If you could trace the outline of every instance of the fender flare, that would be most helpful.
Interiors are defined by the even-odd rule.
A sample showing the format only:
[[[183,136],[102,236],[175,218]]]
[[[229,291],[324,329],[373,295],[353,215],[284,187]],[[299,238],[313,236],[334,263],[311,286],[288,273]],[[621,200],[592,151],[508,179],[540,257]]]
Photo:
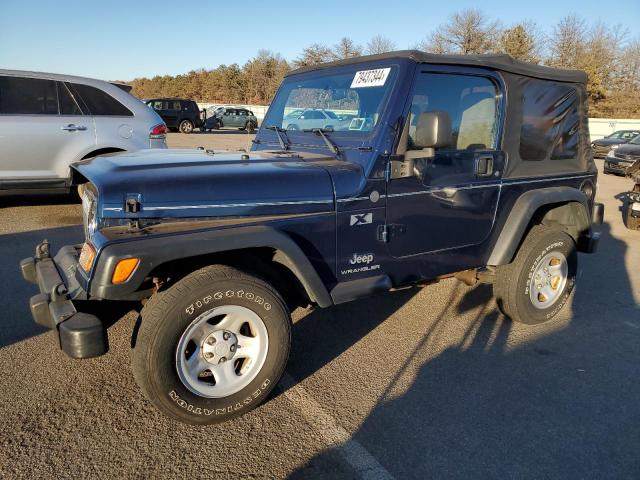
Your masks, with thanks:
[[[586,224],[582,227],[590,230],[591,218],[588,199],[585,194],[577,188],[567,187],[549,187],[526,192],[520,196],[513,206],[487,261],[487,265],[493,266],[509,264],[512,260],[525,235],[531,220],[538,209],[547,205],[570,203],[579,203],[584,209]]]
[[[120,299],[130,297],[139,287],[153,269],[169,261],[209,254],[228,252],[251,248],[269,247],[275,249],[280,263],[284,263],[300,281],[310,299],[322,307],[329,307],[333,302],[323,282],[307,257],[296,243],[287,235],[273,228],[260,225],[216,230],[193,232],[153,237],[124,241],[107,245],[100,250],[95,261],[95,267],[89,286],[91,296],[106,299]],[[119,285],[111,285],[111,275],[118,261],[131,257],[140,257],[140,263],[128,281]]]

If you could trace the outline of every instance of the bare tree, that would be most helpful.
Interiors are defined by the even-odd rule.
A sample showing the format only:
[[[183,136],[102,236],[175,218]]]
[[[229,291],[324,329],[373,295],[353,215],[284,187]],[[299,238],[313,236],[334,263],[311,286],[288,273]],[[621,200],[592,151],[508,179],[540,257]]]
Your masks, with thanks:
[[[389,52],[397,49],[396,43],[389,39],[381,35],[376,35],[367,43],[365,51],[368,54],[379,54]]]
[[[419,48],[432,53],[482,54],[494,51],[499,39],[501,30],[499,21],[491,20],[478,9],[465,9],[452,15],[447,22],[438,26],[434,33],[429,36],[427,40],[420,43]]]
[[[333,47],[333,56],[337,59],[343,59],[362,55],[363,50],[361,46],[354,43],[354,41],[348,37],[344,37]]]
[[[498,47],[500,52],[506,53],[516,59],[532,63],[539,63],[541,59],[541,53],[543,38],[535,23],[524,21],[504,30],[501,35]]]
[[[586,41],[587,29],[584,20],[575,15],[569,15],[562,18],[553,28],[550,40],[550,57],[547,62],[553,66],[565,68],[577,68],[584,53]]]
[[[294,65],[297,67],[309,66],[327,62],[334,59],[334,55],[331,49],[325,45],[314,43],[304,49],[301,55],[294,61]]]

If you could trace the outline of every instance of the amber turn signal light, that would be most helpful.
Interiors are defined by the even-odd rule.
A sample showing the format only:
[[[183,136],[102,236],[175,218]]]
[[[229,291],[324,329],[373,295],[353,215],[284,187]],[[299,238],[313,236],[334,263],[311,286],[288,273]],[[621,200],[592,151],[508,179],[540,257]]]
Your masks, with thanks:
[[[112,277],[112,284],[120,284],[126,282],[130,277],[133,272],[139,263],[139,258],[126,258],[118,262],[114,270]]]
[[[86,242],[83,246],[79,258],[79,264],[84,271],[88,273],[91,269],[96,255],[96,251],[94,247],[90,243]]]

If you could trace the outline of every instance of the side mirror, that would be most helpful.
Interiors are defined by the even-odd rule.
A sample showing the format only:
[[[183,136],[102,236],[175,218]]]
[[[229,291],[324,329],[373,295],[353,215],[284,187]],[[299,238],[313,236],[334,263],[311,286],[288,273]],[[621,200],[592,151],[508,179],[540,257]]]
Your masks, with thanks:
[[[435,156],[435,149],[450,145],[452,138],[452,129],[451,120],[447,112],[441,111],[434,111],[432,112],[422,112],[418,118],[413,143],[414,149],[408,150],[406,148],[409,138],[409,133],[410,123],[408,119],[403,130],[400,142],[401,146],[401,150],[399,149],[398,154],[404,155],[404,161],[391,161],[391,178],[401,178],[413,176],[421,176],[415,161],[418,159],[430,158]]]

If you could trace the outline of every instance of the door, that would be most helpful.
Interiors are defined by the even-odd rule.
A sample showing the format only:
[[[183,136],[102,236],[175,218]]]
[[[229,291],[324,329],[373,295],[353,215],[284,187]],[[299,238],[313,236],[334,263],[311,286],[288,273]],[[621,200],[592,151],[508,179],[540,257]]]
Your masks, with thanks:
[[[480,75],[419,72],[416,80],[409,115],[407,149],[418,150],[411,155],[416,158],[413,176],[389,180],[387,196],[387,221],[389,232],[389,249],[392,256],[399,257],[421,254],[480,244],[487,238],[491,230],[499,197],[504,155],[497,148],[497,144],[502,96],[496,80]],[[450,134],[443,145],[420,157],[421,151],[415,147],[416,130],[420,113],[432,112],[450,121]]]
[[[48,188],[65,186],[69,177],[69,163],[81,158],[81,153],[95,145],[95,132],[91,116],[85,116],[74,98],[62,83],[46,79],[9,76],[0,76],[0,180],[1,188],[18,188],[24,183]]]
[[[235,109],[227,109],[225,112],[225,116],[224,125],[228,127],[239,127],[239,123],[238,119],[237,110]]]
[[[149,124],[138,125],[146,130],[136,132],[136,126],[133,113],[115,98],[102,89],[90,85],[75,83],[69,83],[70,91],[75,92],[82,101],[84,107],[92,117],[95,127],[97,148],[122,148],[126,150],[144,148],[148,146],[148,132]]]

